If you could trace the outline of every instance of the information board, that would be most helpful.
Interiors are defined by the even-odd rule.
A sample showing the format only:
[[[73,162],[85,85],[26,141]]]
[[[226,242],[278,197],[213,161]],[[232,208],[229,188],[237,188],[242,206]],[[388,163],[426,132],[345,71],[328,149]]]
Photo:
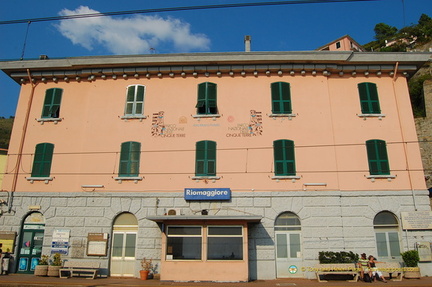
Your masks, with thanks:
[[[432,212],[430,211],[414,211],[412,212],[401,212],[402,222],[402,228],[405,230],[419,230],[432,229]]]
[[[87,255],[90,256],[106,256],[107,254],[108,234],[106,233],[88,233],[87,243]]]

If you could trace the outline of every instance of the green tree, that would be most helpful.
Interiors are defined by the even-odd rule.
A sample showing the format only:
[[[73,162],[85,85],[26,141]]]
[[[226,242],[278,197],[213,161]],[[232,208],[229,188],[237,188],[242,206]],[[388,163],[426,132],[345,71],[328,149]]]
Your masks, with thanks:
[[[375,35],[375,39],[379,41],[385,41],[383,40],[389,39],[395,36],[398,31],[399,30],[395,27],[388,25],[384,23],[379,23],[377,24],[376,24],[374,29]]]

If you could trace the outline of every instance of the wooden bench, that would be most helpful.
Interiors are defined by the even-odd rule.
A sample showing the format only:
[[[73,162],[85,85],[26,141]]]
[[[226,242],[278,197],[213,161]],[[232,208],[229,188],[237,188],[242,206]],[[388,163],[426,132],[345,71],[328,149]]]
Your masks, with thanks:
[[[100,263],[98,262],[75,261],[66,261],[63,267],[59,270],[59,274],[60,278],[67,278],[75,276],[91,276],[87,279],[95,279],[100,267]]]
[[[403,270],[399,263],[397,262],[387,262],[383,263],[376,263],[377,270],[381,272],[385,278],[387,278],[391,277],[393,282],[394,281],[402,281],[403,274]]]
[[[322,280],[319,275],[330,275],[328,274],[337,275],[352,275],[354,279],[350,280],[346,280],[349,282],[357,282],[358,280],[359,274],[359,270],[355,264],[353,263],[341,263],[337,264],[319,264],[314,267],[318,281],[319,282],[327,282],[326,280]]]

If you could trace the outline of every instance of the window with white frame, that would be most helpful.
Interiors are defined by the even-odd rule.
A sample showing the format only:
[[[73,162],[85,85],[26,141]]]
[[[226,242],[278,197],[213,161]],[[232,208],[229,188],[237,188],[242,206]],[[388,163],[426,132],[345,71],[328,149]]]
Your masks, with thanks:
[[[124,115],[127,117],[142,116],[144,111],[145,86],[141,85],[132,85],[127,87],[126,99],[125,110]]]
[[[396,217],[393,213],[387,211],[383,211],[376,215],[373,222],[376,239],[377,249],[377,255],[379,258],[383,258],[400,257],[400,253],[401,251],[400,247],[399,230],[399,225],[398,221]]]

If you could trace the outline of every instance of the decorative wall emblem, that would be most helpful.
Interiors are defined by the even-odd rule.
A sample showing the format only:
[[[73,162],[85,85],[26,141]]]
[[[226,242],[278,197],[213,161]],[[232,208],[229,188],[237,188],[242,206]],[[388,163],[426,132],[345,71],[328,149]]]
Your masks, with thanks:
[[[258,135],[262,135],[263,128],[262,125],[262,113],[254,110],[251,110],[250,112],[250,116],[249,129],[251,134],[255,136]]]
[[[180,127],[175,124],[166,124],[164,120],[164,113],[165,112],[161,111],[157,113],[153,113],[152,119],[152,123],[151,134],[154,137],[182,137],[184,138],[186,136],[184,132],[185,127]],[[184,119],[180,118],[179,123],[185,122],[184,121]],[[181,132],[183,133],[178,133]]]

